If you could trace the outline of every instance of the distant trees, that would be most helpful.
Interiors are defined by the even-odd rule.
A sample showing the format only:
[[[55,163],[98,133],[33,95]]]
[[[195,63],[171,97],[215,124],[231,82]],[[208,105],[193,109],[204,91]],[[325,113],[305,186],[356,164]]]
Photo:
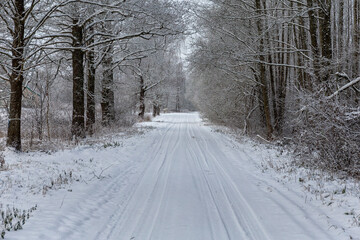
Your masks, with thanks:
[[[156,39],[161,41],[155,41],[147,45],[147,51],[141,51],[142,55],[140,59],[138,59],[138,65],[135,65],[135,71],[137,76],[138,82],[139,111],[138,116],[143,119],[146,110],[146,106],[153,108],[153,116],[156,116],[160,114],[160,109],[163,108],[179,112],[183,106],[185,90],[185,81],[184,70],[180,61],[180,56],[176,56],[177,45],[169,46],[168,44],[169,40],[163,41],[166,39]]]
[[[359,0],[340,1],[322,0],[317,1],[307,0],[294,1],[246,0],[241,2],[230,0],[221,1],[211,0],[209,4],[196,10],[198,21],[198,32],[201,36],[195,44],[195,50],[190,58],[192,70],[191,77],[196,87],[193,91],[194,101],[207,117],[215,121],[243,128],[247,134],[260,134],[270,139],[285,137],[292,140],[309,154],[316,152],[322,160],[318,160],[334,170],[340,168],[350,172],[359,161],[357,152],[360,152],[358,130],[360,122],[359,105],[359,82],[351,81],[359,76]],[[352,86],[335,97],[328,97],[350,81]]]

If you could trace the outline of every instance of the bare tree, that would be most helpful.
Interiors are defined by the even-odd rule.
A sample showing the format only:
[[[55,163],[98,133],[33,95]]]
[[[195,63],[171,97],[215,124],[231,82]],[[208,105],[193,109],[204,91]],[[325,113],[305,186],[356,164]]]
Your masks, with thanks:
[[[319,161],[312,164],[337,170],[341,169],[353,174],[352,168],[357,164],[358,151],[353,151],[359,143],[357,139],[359,88],[357,77],[359,73],[359,33],[359,0],[341,1],[323,0],[319,1],[307,0],[293,1],[247,0],[239,2],[231,0],[212,0],[210,5],[202,6],[194,10],[197,21],[196,31],[200,34],[194,45],[195,49],[189,59],[191,68],[192,94],[195,103],[208,118],[216,122],[243,128],[246,134],[261,134],[268,137],[292,139],[302,150],[304,155],[316,152],[321,156]],[[343,147],[333,146],[336,141],[341,142]]]
[[[1,79],[9,81],[11,90],[9,109],[9,121],[7,141],[8,146],[13,147],[17,150],[21,150],[21,120],[22,96],[25,72],[31,68],[28,63],[29,59],[42,50],[41,46],[32,45],[36,34],[56,10],[58,7],[65,5],[71,1],[59,1],[59,3],[50,4],[46,2],[35,1],[19,0],[14,1],[6,0],[0,3],[1,8],[0,17],[1,22],[5,25],[7,31],[1,37],[1,50],[0,54],[9,60],[0,65],[5,74]],[[11,64],[7,63],[11,60]],[[36,11],[37,17],[34,14]]]

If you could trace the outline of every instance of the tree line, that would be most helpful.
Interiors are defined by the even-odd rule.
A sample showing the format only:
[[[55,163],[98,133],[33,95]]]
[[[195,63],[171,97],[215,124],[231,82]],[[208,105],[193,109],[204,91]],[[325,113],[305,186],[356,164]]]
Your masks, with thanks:
[[[359,106],[360,88],[360,39],[359,16],[360,4],[358,0],[333,1],[329,0],[224,0],[211,0],[193,10],[197,20],[196,29],[199,35],[194,44],[195,51],[189,58],[191,69],[191,78],[194,86],[192,96],[198,107],[211,120],[243,129],[244,133],[252,135],[259,135],[269,140],[279,140],[283,143],[293,143],[299,154],[303,157],[302,163],[311,166],[319,166],[336,171],[343,171],[353,174],[359,174],[360,152],[360,110]]]

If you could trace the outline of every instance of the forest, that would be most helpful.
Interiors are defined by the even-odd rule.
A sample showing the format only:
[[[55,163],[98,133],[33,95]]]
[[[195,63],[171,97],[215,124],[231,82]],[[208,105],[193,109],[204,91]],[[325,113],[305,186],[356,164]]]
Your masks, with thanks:
[[[207,6],[199,9],[195,12],[198,22],[196,29],[199,36],[195,42],[194,50],[189,58],[191,71],[189,79],[192,87],[188,89],[201,112],[212,121],[242,129],[242,133],[279,143],[282,146],[290,146],[301,159],[300,165],[310,167],[317,167],[342,174],[359,175],[360,145],[360,70],[360,37],[359,16],[360,4],[358,0],[295,0],[228,0],[224,1],[212,0]]]
[[[39,143],[69,140],[73,141],[97,134],[107,128],[117,126],[128,126],[145,117],[147,111],[156,116],[162,111],[180,111],[184,109],[193,109],[193,104],[209,121],[239,129],[245,134],[284,146],[291,146],[297,155],[301,156],[301,165],[317,167],[358,176],[360,153],[360,109],[359,105],[360,87],[360,41],[359,14],[360,4],[358,0],[331,1],[327,0],[216,0],[198,2],[154,0],[145,1],[137,0],[96,1],[86,0],[5,0],[0,3],[0,72],[1,86],[0,99],[2,107],[1,136],[6,138],[6,145],[21,151],[24,144],[28,147]]]
[[[151,110],[157,116],[161,108],[178,111],[184,100],[185,79],[183,65],[180,60],[180,45],[185,32],[184,9],[183,4],[173,2],[156,0],[147,1],[137,0],[128,1],[122,0],[87,1],[77,0],[8,0],[0,2],[0,72],[1,86],[0,99],[2,108],[1,135],[7,136],[6,145],[20,151],[23,145],[27,148],[44,142],[75,141],[117,126],[131,126],[138,118],[143,119],[146,111]]]
[[[0,0],[0,239],[94,239],[98,240],[141,239],[171,240],[248,239],[336,240],[360,239],[360,0]]]

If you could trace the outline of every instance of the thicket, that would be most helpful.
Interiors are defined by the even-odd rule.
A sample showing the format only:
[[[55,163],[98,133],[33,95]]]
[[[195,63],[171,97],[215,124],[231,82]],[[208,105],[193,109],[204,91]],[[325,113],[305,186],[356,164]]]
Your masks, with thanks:
[[[247,0],[239,2],[232,0],[211,0],[209,4],[200,6],[196,9],[197,23],[197,31],[200,36],[194,45],[194,51],[189,58],[191,69],[190,77],[195,87],[190,95],[205,117],[213,121],[242,129],[245,134],[283,142],[292,146],[300,156],[299,163],[311,167],[316,167],[339,174],[358,176],[360,172],[360,140],[359,136],[360,114],[360,34],[359,1],[303,0],[297,1]]]

